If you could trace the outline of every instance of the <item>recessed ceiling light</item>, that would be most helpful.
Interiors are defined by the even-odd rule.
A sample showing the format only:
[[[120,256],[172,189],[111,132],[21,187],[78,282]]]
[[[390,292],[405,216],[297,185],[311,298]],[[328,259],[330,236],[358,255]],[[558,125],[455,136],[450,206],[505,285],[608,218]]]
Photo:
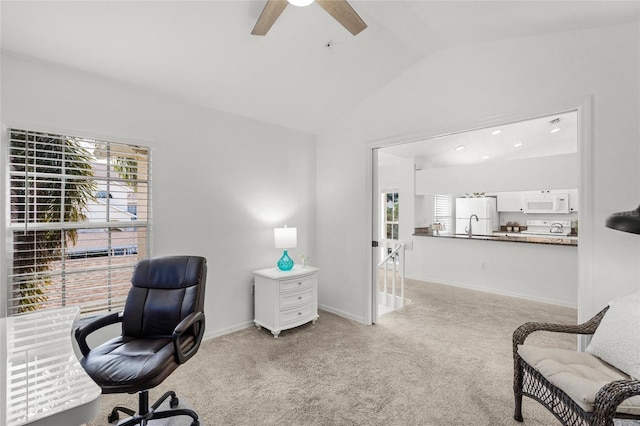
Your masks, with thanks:
[[[485,160],[490,158],[490,156],[488,155],[486,155],[482,157],[482,160]]]
[[[465,147],[464,145],[463,145],[461,145],[455,148],[456,151],[460,151],[466,148]]]
[[[520,142],[513,145],[513,146],[517,148],[518,147],[522,146],[524,144]]]
[[[558,128],[555,128],[551,130],[550,133],[555,133],[560,131],[562,129]]]
[[[497,135],[501,133],[503,131],[499,129],[494,131],[490,134],[494,135]]]

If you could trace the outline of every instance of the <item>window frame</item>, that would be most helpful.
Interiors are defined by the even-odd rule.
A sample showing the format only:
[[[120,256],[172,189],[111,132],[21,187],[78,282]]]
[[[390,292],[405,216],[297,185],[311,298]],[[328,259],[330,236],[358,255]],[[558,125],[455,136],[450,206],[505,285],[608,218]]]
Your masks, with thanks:
[[[399,220],[399,191],[396,189],[392,190],[388,190],[381,193],[381,236],[385,237],[381,239],[395,240],[399,240],[400,223]],[[394,205],[398,207],[396,211],[394,208],[392,215],[397,215],[394,220],[389,221],[387,218],[387,206],[389,194],[391,194],[394,200]],[[392,228],[392,236],[390,239],[388,236],[387,228],[390,224]],[[394,225],[397,232],[394,239],[393,237],[394,231],[393,233]]]
[[[111,235],[114,231],[133,230],[135,249],[121,252],[126,253],[136,252],[136,259],[119,268],[132,270],[138,260],[151,256],[152,216],[152,151],[148,145],[111,138],[99,138],[70,136],[73,132],[39,130],[31,126],[10,126],[4,125],[3,130],[0,160],[4,166],[5,171],[0,178],[3,182],[1,194],[5,207],[2,211],[2,219],[4,230],[2,237],[5,249],[1,261],[0,273],[6,283],[0,297],[1,306],[0,311],[4,317],[16,315],[18,309],[13,303],[12,293],[17,284],[13,281],[14,269],[14,240],[13,235],[23,228],[33,231],[52,230],[61,232],[62,255],[58,258],[62,268],[66,268],[67,256],[71,251],[66,245],[65,230],[74,229],[79,233],[100,229],[109,229],[108,244],[106,248],[107,267],[86,268],[86,273],[98,275],[97,271],[105,271],[109,278],[108,288],[112,285],[112,272],[118,269],[111,260],[116,254]],[[109,219],[109,212],[112,208],[110,197],[105,200],[105,220],[93,220],[89,219],[73,222],[63,220],[49,223],[39,223],[38,218],[34,221],[12,221],[12,208],[14,194],[12,194],[12,177],[19,173],[12,169],[12,148],[17,140],[11,134],[20,132],[51,138],[58,141],[71,139],[95,143],[95,151],[105,147],[109,153],[106,158],[134,159],[135,168],[127,169],[122,165],[123,173],[130,172],[135,178],[123,178],[122,173],[118,176],[109,176],[114,164],[107,161],[106,176],[93,176],[89,179],[96,181],[105,181],[108,194],[111,182],[126,181],[135,186],[135,202],[142,200],[146,217],[142,220],[137,214],[132,214],[127,207],[127,214],[134,218],[129,222],[116,222]],[[83,316],[121,310],[124,305],[124,300],[111,306],[105,301],[102,305],[96,300],[102,308],[81,311]],[[82,303],[68,303],[62,286],[62,294],[54,293],[54,300],[59,297],[62,302],[57,306],[83,306]],[[90,163],[93,173],[101,154],[96,154]],[[113,156],[111,150],[114,146],[123,151]],[[93,200],[100,199],[95,190]],[[89,294],[94,287],[90,287],[85,293]],[[62,171],[60,176],[70,177]],[[129,286],[130,273],[128,273],[127,286]],[[85,255],[85,261],[90,256]],[[60,274],[64,276],[67,271]],[[64,165],[66,160],[61,160]]]

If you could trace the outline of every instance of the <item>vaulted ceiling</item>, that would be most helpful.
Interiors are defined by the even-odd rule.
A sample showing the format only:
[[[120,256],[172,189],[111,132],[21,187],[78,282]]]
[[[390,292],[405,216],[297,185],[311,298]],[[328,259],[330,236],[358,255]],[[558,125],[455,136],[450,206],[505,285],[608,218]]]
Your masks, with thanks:
[[[196,104],[315,134],[426,56],[455,45],[521,37],[637,21],[640,14],[639,1],[349,1],[369,27],[355,37],[349,33],[316,4],[303,8],[288,6],[266,36],[251,36],[251,30],[267,1],[186,1],[4,1],[0,2],[2,50],[11,54],[18,54],[136,85]]]

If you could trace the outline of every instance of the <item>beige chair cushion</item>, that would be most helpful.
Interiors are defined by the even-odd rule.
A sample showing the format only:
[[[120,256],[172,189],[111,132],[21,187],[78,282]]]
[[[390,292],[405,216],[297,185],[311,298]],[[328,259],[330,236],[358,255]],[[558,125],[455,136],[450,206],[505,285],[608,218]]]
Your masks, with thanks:
[[[550,348],[543,348],[527,345],[518,345],[518,354],[524,361],[538,371],[550,382],[563,391],[585,411],[593,412],[596,393],[606,384],[615,380],[630,380],[629,376],[598,358],[590,354],[574,351]],[[635,396],[624,401],[619,406],[617,412],[629,414],[640,415],[640,396]]]

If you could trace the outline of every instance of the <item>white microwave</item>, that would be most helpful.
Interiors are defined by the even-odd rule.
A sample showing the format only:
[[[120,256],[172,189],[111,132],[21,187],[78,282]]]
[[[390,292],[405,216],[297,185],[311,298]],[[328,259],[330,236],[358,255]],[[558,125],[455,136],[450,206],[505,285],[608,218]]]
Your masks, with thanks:
[[[524,213],[569,213],[569,193],[543,193],[541,194],[537,194],[525,195]]]

